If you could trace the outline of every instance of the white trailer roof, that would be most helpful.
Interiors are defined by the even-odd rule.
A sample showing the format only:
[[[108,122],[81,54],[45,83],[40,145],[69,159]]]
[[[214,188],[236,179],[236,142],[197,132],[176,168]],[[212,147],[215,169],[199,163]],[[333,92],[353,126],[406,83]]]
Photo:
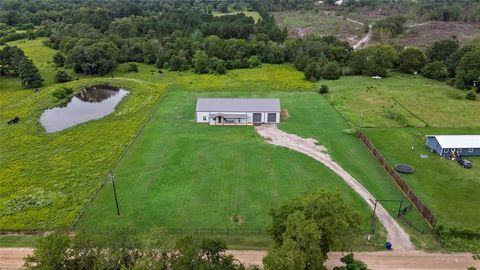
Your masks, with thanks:
[[[480,135],[429,135],[426,137],[432,137],[436,138],[436,139],[442,148],[480,148]]]
[[[277,98],[198,98],[196,106],[196,112],[281,112],[280,104],[280,100]]]

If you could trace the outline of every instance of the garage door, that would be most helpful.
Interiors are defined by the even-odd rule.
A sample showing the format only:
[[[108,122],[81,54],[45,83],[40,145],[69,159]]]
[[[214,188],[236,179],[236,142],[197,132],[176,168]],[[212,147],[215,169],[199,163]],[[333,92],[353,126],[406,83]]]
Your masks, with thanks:
[[[268,113],[268,118],[267,118],[269,123],[273,123],[271,122],[275,123],[276,121],[276,113]]]
[[[261,113],[253,113],[253,122],[256,123],[260,123],[261,121]]]

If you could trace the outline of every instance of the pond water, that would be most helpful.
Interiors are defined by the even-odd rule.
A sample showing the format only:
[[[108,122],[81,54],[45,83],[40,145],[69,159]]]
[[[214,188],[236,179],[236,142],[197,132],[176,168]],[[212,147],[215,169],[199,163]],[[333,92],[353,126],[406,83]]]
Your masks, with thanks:
[[[74,96],[67,102],[63,105],[50,109],[45,110],[41,116],[40,121],[48,133],[60,131],[78,124],[92,120],[101,118],[114,112],[115,106],[129,93],[126,90],[106,85],[99,85],[82,89],[81,92]]]

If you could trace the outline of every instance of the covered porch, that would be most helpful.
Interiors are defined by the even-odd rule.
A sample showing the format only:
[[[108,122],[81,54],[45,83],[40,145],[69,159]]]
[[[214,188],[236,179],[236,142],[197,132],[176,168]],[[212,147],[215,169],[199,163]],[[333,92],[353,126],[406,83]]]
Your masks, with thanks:
[[[217,114],[211,114],[209,118],[209,124],[212,125],[250,125],[252,124],[247,114],[227,114],[219,113]]]

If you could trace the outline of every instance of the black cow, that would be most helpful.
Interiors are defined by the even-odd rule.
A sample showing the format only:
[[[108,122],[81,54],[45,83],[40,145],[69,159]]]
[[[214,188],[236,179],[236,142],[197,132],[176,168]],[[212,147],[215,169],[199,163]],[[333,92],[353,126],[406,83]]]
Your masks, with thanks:
[[[17,116],[16,115],[13,119],[7,122],[8,125],[17,124],[19,122],[20,118]]]

